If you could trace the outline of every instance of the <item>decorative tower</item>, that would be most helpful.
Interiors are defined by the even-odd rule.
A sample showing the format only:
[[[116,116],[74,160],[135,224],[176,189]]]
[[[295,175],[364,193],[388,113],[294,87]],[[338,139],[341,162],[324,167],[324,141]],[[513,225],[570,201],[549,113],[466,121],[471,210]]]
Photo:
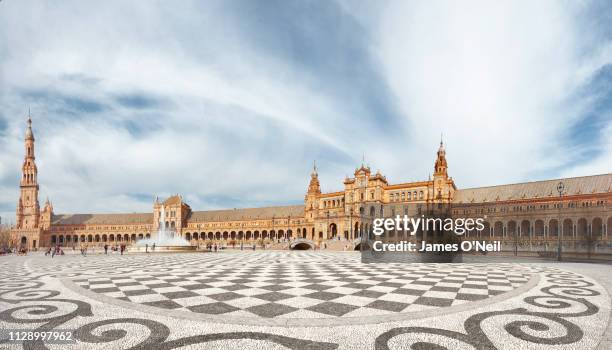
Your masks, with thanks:
[[[445,155],[445,148],[442,140],[441,139],[439,148],[437,152],[437,157],[434,168],[435,172],[434,173],[434,177],[437,176],[447,176],[447,163]]]
[[[25,145],[25,156],[22,168],[22,174],[20,184],[20,196],[16,216],[17,224],[16,222],[17,229],[37,229],[39,224],[40,210],[38,197],[39,187],[37,180],[37,167],[35,163],[35,140],[32,128],[32,121],[30,116],[28,116],[24,145]]]
[[[430,193],[433,201],[439,203],[443,203],[450,202],[454,196],[454,192],[456,189],[453,179],[448,176],[448,168],[444,143],[441,139],[439,148],[437,152],[437,156],[434,167],[433,182]]]
[[[317,215],[318,204],[318,200],[321,193],[320,185],[317,172],[316,163],[314,163],[310,181],[307,193],[305,197],[305,214],[306,220],[310,221],[315,219]]]

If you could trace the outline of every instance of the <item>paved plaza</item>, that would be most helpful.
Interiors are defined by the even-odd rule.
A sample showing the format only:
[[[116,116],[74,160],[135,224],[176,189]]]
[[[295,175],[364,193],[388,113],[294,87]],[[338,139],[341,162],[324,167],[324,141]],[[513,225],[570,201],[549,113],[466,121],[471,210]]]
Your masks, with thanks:
[[[612,331],[609,326],[612,269],[610,265],[555,263],[515,263],[498,259],[493,263],[465,263],[457,264],[411,263],[363,264],[357,252],[283,251],[233,252],[211,253],[103,255],[68,255],[52,258],[37,254],[0,257],[0,329],[73,330],[78,343],[58,345],[32,341],[22,344],[0,342],[0,348],[63,349],[198,349],[487,349],[612,349]]]

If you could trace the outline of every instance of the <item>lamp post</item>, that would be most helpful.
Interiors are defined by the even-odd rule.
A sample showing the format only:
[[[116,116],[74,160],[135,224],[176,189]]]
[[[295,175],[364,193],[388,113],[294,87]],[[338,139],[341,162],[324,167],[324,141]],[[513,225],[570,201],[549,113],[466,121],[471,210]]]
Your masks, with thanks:
[[[557,190],[559,194],[558,214],[559,214],[558,224],[557,231],[558,239],[558,243],[557,260],[560,261],[562,260],[562,245],[561,234],[562,230],[561,215],[562,197],[564,190],[565,186],[563,182],[559,182],[557,186]]]

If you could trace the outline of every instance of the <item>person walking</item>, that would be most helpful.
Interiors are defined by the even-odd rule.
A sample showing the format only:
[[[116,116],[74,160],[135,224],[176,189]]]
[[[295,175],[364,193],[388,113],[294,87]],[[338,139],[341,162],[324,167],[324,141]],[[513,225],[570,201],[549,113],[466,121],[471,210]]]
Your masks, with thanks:
[[[153,243],[152,248],[152,252],[154,252],[156,247],[156,245],[157,244]]]
[[[148,253],[149,253],[148,250],[148,242],[145,246],[145,252]]]
[[[106,244],[105,243],[104,248],[105,255],[108,255],[108,244]]]

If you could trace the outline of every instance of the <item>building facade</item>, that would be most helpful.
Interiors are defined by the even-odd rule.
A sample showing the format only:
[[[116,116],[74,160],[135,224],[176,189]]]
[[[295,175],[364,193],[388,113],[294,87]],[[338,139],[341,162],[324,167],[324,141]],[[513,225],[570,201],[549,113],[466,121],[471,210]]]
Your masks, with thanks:
[[[353,176],[345,178],[343,191],[322,193],[316,166],[312,170],[303,205],[204,211],[195,211],[177,194],[164,200],[154,199],[150,213],[122,214],[56,214],[48,198],[41,211],[39,203],[38,171],[35,161],[35,141],[31,119],[28,119],[24,143],[24,158],[16,216],[16,225],[11,231],[11,244],[31,249],[54,246],[133,244],[140,239],[154,237],[161,225],[195,245],[203,245],[213,243],[232,246],[240,243],[269,245],[281,249],[299,248],[353,249],[358,246],[363,235],[371,232],[372,220],[376,217],[394,217],[398,215],[422,215],[442,206],[448,209],[450,215],[460,217],[486,217],[485,231],[469,232],[464,236],[488,240],[502,240],[505,250],[538,251],[553,251],[561,235],[565,250],[586,250],[601,253],[612,252],[612,242],[608,235],[608,229],[612,224],[612,174],[590,176],[467,189],[458,189],[448,171],[445,146],[441,141],[435,159],[433,176],[425,181],[391,184],[381,172],[372,173],[369,167],[363,164],[355,170]],[[422,233],[412,236],[405,232],[391,232],[398,237],[405,235],[406,240],[436,239],[435,233]]]

